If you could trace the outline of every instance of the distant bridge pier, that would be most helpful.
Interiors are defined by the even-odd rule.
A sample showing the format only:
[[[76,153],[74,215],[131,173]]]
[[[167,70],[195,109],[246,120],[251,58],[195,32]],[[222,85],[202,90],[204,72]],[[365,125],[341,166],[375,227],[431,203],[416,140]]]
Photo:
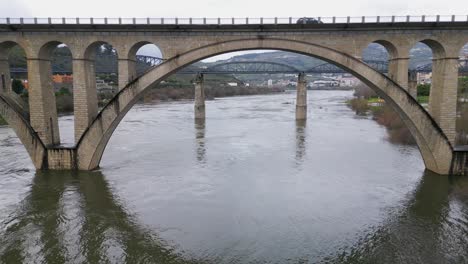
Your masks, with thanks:
[[[205,100],[204,83],[204,79],[203,74],[199,73],[196,78],[195,83],[195,97],[194,95],[195,100],[195,104],[194,108],[195,112],[195,119],[205,119]]]
[[[296,107],[296,120],[306,120],[307,118],[307,83],[305,79],[305,73],[301,72],[298,76],[298,81],[296,89],[297,90]]]

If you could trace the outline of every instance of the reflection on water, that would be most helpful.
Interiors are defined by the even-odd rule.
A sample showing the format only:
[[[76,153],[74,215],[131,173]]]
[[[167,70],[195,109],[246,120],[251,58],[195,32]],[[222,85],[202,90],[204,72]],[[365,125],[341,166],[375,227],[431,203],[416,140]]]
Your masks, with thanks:
[[[194,119],[195,121],[196,141],[197,146],[196,147],[197,159],[201,164],[205,162],[205,155],[206,151],[205,146],[205,119]]]
[[[102,173],[98,172],[85,173],[51,172],[46,173],[38,172],[34,177],[30,191],[23,201],[9,215],[3,215],[0,241],[1,263],[63,263],[67,262],[92,263],[106,262],[121,263],[221,263],[224,259],[206,259],[190,260],[180,251],[171,247],[158,237],[157,233],[140,223],[136,215],[131,214],[113,193]],[[359,238],[356,244],[336,250],[321,261],[340,263],[467,263],[468,246],[468,179],[459,177],[446,178],[426,172],[406,203],[370,233],[362,235],[356,234]],[[297,256],[291,259],[291,263],[305,263],[319,261],[312,255]],[[281,250],[284,245],[277,244],[277,250]]]
[[[184,260],[158,239],[157,235],[140,224],[119,202],[114,196],[101,172],[37,172],[33,180],[30,192],[11,214],[2,219],[2,229],[0,239],[0,250],[2,263],[63,263],[67,262],[94,263],[106,262],[123,263],[187,263],[192,262]]]
[[[306,148],[306,120],[296,120],[296,161],[299,166],[302,163]]]
[[[0,129],[0,162],[0,263],[123,263],[439,263],[468,263],[468,178],[439,176],[423,170],[421,157],[415,148],[390,144],[386,139],[386,131],[372,120],[357,118],[343,103],[352,92],[314,92],[308,97],[310,114],[308,122],[294,122],[294,94],[240,97],[207,102],[207,124],[193,121],[193,106],[190,102],[139,106],[129,114],[113,137],[103,159],[102,170],[95,172],[34,172],[23,148],[8,128]]]

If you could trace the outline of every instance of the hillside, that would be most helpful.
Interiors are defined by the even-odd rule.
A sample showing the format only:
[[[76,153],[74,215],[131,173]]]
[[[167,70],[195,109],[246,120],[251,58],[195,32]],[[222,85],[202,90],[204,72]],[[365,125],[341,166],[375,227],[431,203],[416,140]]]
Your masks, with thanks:
[[[194,66],[208,66],[217,63],[236,61],[263,61],[283,63],[294,67],[301,70],[306,70],[325,62],[315,58],[291,52],[277,51],[272,52],[258,53],[251,53],[235,56],[229,59],[209,63],[201,62],[196,63]],[[410,68],[414,68],[431,62],[432,58],[432,52],[429,47],[422,43],[418,43],[410,50]],[[97,50],[98,54],[107,55],[99,58],[96,62],[96,70],[99,71],[106,69],[117,73],[117,60],[115,52],[113,52],[111,47],[107,46]],[[54,70],[72,71],[70,51],[65,47],[59,47],[53,52],[52,62]],[[388,59],[388,54],[383,46],[376,44],[371,44],[363,52],[363,60],[382,60],[384,61]],[[18,47],[15,47],[11,50],[9,59],[11,67],[22,68],[26,68],[26,62],[23,50]],[[138,72],[143,72],[147,66],[143,64],[138,64]],[[465,45],[463,53],[468,54],[468,45]]]

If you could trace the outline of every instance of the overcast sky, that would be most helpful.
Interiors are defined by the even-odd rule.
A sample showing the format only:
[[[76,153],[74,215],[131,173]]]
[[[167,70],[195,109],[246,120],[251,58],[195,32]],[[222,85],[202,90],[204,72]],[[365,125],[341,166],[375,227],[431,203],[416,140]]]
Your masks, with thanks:
[[[117,0],[110,1],[102,0],[1,0],[0,17],[64,17],[105,17],[219,17],[272,17],[276,16],[280,17],[325,16],[349,16],[376,15],[406,15],[437,14],[446,15],[453,14],[464,15],[468,14],[467,0],[388,0],[384,1],[376,0],[322,0],[318,1],[308,0],[295,0],[283,1],[261,0],[257,1],[251,0],[155,0],[148,1],[144,0],[133,0],[129,1]]]
[[[121,0],[72,0],[0,0],[0,17],[156,17],[260,17],[348,16],[405,15],[452,15],[468,15],[468,7],[467,0],[388,0],[384,1],[378,0],[290,0],[286,1],[258,0],[140,0],[125,1]],[[231,55],[225,55],[217,58],[226,58]]]

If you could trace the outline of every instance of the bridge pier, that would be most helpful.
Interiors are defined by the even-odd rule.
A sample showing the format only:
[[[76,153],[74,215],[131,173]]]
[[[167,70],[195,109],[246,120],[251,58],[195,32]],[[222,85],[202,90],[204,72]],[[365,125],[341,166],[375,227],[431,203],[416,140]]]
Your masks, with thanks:
[[[408,72],[409,58],[405,57],[401,57],[399,58],[393,58],[389,59],[388,72],[388,77],[395,81],[402,87],[407,90],[409,89],[408,84]]]
[[[11,89],[11,81],[10,72],[9,63],[7,58],[3,59],[4,58],[0,59],[0,93],[3,94],[9,93]]]
[[[408,72],[408,91],[417,101],[417,72],[411,71],[412,72]]]
[[[119,90],[123,89],[130,82],[137,77],[136,66],[136,61],[131,59],[120,59],[119,57],[118,62],[118,84]]]
[[[29,89],[29,98],[30,120],[31,125],[37,133],[45,146],[58,145],[60,142],[56,101],[51,77],[52,75],[51,64],[50,60],[39,58],[28,58],[27,61]]]
[[[456,124],[457,104],[458,82],[458,57],[451,58],[439,58],[433,60],[433,71],[432,82],[429,99],[429,112],[433,118],[439,125],[451,143],[454,144],[456,135]]]
[[[85,130],[91,124],[98,112],[98,105],[96,83],[95,79],[94,61],[92,60],[81,58],[73,58],[73,85],[74,115],[75,144],[77,143]]]
[[[297,90],[296,107],[296,120],[306,120],[307,118],[307,83],[305,79],[305,73],[301,72],[298,76],[298,81],[296,89]]]
[[[195,114],[195,119],[205,119],[205,100],[204,83],[204,79],[203,74],[198,74],[195,81],[195,96],[194,94],[195,104],[194,109],[195,111],[194,116]]]
[[[467,176],[468,174],[468,147],[465,146],[454,150],[453,157],[451,173],[455,175],[462,175]]]

